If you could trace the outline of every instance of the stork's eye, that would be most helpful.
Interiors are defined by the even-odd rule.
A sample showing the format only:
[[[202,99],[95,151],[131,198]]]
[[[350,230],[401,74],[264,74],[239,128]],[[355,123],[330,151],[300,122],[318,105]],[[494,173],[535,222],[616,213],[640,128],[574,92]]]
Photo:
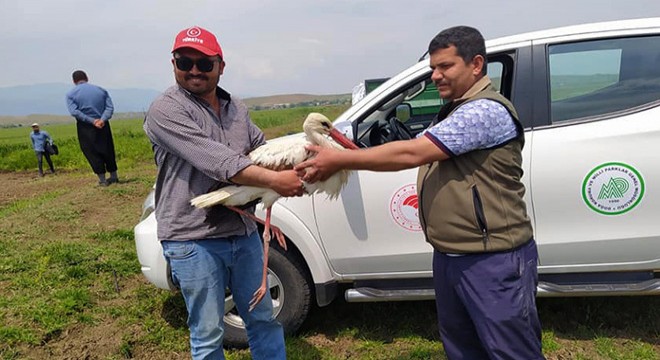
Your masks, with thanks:
[[[322,125],[324,128],[328,128],[328,130],[331,126],[331,124],[324,122],[323,121]]]

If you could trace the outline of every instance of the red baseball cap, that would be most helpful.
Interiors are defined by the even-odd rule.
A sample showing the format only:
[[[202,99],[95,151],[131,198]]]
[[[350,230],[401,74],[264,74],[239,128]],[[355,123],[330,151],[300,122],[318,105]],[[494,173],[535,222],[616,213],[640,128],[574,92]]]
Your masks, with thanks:
[[[221,57],[223,56],[222,50],[215,36],[210,32],[198,26],[194,26],[183,30],[176,36],[172,52],[174,52],[181,48],[191,48],[201,52],[206,55],[211,56],[217,55]]]

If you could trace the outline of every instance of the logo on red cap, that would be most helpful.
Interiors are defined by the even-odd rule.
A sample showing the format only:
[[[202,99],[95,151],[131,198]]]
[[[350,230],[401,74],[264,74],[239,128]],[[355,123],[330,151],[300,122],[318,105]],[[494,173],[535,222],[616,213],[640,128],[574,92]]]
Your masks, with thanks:
[[[201,32],[201,31],[199,28],[195,27],[188,29],[186,33],[189,37],[196,37],[200,36]]]
[[[203,53],[209,56],[218,55],[222,57],[222,50],[215,36],[205,29],[196,26],[181,31],[176,37],[172,53],[178,49],[186,47],[194,49]]]

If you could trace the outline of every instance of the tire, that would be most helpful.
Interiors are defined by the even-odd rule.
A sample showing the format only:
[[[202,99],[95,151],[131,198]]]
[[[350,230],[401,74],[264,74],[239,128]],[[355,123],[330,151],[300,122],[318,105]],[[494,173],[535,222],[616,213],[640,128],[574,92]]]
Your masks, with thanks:
[[[282,324],[286,335],[295,333],[307,317],[312,303],[312,295],[310,289],[310,281],[304,268],[296,257],[294,251],[287,252],[280,249],[279,246],[271,245],[269,257],[268,278],[273,305],[274,314],[277,320]],[[224,308],[231,307],[224,317],[225,330],[224,337],[224,346],[232,348],[248,348],[248,341],[244,323],[233,304],[232,294],[227,291]]]

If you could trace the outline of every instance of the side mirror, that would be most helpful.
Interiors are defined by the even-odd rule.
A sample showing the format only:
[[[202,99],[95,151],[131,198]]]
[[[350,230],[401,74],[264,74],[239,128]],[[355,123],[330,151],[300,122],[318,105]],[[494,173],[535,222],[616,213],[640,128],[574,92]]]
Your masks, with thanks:
[[[412,109],[411,105],[407,103],[403,103],[396,106],[396,118],[403,123],[407,122],[411,117]]]

